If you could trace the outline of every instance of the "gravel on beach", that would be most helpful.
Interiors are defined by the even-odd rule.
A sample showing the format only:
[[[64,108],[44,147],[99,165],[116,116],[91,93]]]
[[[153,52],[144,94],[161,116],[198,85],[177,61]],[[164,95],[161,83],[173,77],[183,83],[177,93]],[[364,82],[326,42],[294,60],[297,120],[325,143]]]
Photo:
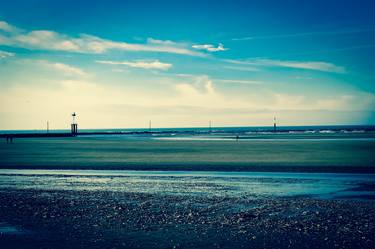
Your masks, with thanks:
[[[64,190],[0,189],[0,196],[0,248],[375,248],[375,200],[334,200],[314,199],[306,197],[276,198],[256,198],[252,196],[230,197],[226,196],[178,195],[169,195],[103,191],[68,191]],[[1,223],[13,227],[16,232],[11,232],[1,229]]]

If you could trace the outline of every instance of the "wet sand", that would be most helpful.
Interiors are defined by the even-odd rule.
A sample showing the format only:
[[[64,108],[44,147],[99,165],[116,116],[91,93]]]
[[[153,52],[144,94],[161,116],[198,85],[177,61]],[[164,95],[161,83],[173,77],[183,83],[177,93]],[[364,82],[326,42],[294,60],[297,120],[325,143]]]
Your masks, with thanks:
[[[18,139],[12,144],[0,143],[0,244],[1,248],[186,248],[375,248],[375,185],[374,176],[370,174],[375,172],[375,140],[361,137],[357,139],[252,139],[236,141],[179,141],[169,140],[101,138],[76,138],[58,139]],[[112,173],[112,170],[175,170],[173,174],[166,172],[138,174]],[[13,169],[48,169],[47,173],[35,170],[22,173]],[[303,175],[296,172],[334,172],[329,174],[318,175],[310,173]],[[93,169],[91,173],[78,173],[78,169]],[[182,175],[176,172],[190,170],[196,173]],[[255,171],[271,172],[267,173],[249,173]],[[288,172],[280,176],[277,172]],[[99,172],[103,168],[107,173]],[[217,170],[225,171],[208,173]]]
[[[152,171],[102,170],[46,170],[0,169],[0,189],[36,189],[41,190],[106,191],[165,195],[216,196],[238,197],[245,196],[252,196],[252,198],[265,198],[284,197],[307,196],[322,199],[344,199],[353,198],[365,200],[370,199],[375,199],[375,174],[320,173],[268,172],[234,172],[202,171]]]
[[[0,143],[0,168],[49,169],[106,169],[159,170],[230,171],[242,171],[329,172],[375,172],[375,158],[372,154],[375,150],[375,141],[372,137],[364,138],[362,134],[352,134],[349,138],[321,139],[323,135],[306,139],[287,139],[276,139],[272,136],[267,139],[251,139],[236,141],[189,141],[155,140],[147,138],[116,137],[90,138],[86,137],[66,138],[46,138],[18,139],[12,144]]]
[[[375,244],[373,235],[375,231],[375,175],[353,174],[270,173],[240,172],[170,172],[74,170],[0,170],[0,248],[7,248],[373,248]]]
[[[374,248],[375,215],[375,202],[360,200],[323,200],[299,197],[287,198],[254,198],[250,196],[233,197],[217,196],[164,195],[122,192],[94,191],[54,191],[2,189],[0,193],[0,219],[18,228],[22,233],[0,233],[0,248]]]

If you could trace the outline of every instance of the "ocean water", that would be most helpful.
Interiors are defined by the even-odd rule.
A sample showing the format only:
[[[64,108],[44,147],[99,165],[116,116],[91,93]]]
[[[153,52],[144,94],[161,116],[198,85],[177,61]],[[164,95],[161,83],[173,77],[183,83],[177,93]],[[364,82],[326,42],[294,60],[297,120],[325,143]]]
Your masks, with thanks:
[[[80,129],[78,137],[86,137],[107,140],[164,140],[187,141],[206,141],[247,140],[297,140],[295,139],[317,140],[321,139],[328,140],[346,139],[365,140],[375,140],[375,126],[364,126],[359,125],[345,126],[341,126],[285,126],[277,127],[276,133],[273,127],[214,127],[210,128],[206,127],[176,128],[153,128],[152,130],[146,129]],[[9,134],[15,134],[36,133],[45,134],[46,130],[0,130],[0,135]],[[71,130],[52,130],[48,133],[69,133]]]
[[[250,134],[263,133],[267,134],[274,131],[273,126],[253,126],[249,127],[198,127],[172,128],[151,128],[152,132],[162,133],[189,134],[212,133],[217,134],[221,133],[232,134]],[[320,126],[277,126],[277,133],[287,133],[292,134],[296,133],[300,134],[302,133],[309,134],[313,133],[318,134],[349,133],[362,133],[375,132],[375,125],[324,125]],[[149,128],[116,128],[112,129],[79,129],[79,132],[146,132],[150,132]],[[23,133],[46,133],[46,130],[41,130],[38,129],[34,130],[0,130],[0,134],[5,134],[14,133],[18,134]],[[70,129],[58,129],[48,131],[51,133],[70,132]]]

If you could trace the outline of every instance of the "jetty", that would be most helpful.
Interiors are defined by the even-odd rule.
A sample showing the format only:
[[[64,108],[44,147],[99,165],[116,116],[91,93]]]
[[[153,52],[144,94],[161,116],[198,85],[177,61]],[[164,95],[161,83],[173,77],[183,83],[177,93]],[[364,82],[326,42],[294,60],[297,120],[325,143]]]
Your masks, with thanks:
[[[151,123],[148,131],[106,131],[84,132],[78,132],[78,125],[76,121],[76,114],[75,112],[71,115],[73,119],[71,124],[71,128],[70,132],[50,132],[49,127],[49,122],[47,122],[47,129],[45,133],[40,131],[36,132],[8,133],[0,133],[0,138],[5,138],[7,143],[12,143],[17,138],[54,138],[69,137],[84,136],[107,135],[133,135],[152,134],[156,134],[171,133],[174,131],[162,131],[156,132],[158,131],[151,132]]]

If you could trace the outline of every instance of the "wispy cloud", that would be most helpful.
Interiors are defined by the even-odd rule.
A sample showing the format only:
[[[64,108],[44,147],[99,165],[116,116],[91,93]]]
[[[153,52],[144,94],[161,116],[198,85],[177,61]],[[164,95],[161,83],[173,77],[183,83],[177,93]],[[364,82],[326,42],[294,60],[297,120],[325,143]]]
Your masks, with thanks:
[[[81,76],[87,76],[87,73],[82,70],[82,69],[69,65],[61,63],[52,63],[51,66],[60,71],[65,73],[65,74]]]
[[[326,62],[312,61],[301,62],[297,61],[289,61],[273,60],[269,60],[263,59],[265,60],[260,60],[257,62],[266,66],[278,66],[282,67],[295,68],[313,70],[328,72],[341,73],[345,73],[346,71],[344,67],[338,66],[331,63]]]
[[[220,42],[216,48],[214,45],[210,44],[198,44],[191,46],[195,49],[201,50],[205,50],[209,52],[213,52],[224,51],[228,50],[228,48],[224,48],[224,45],[221,43]]]
[[[260,69],[256,67],[246,66],[225,66],[222,68],[231,69],[229,70],[245,71],[255,72],[260,71]]]
[[[0,21],[0,30],[1,30],[5,32],[11,33],[15,33],[21,31],[21,30],[16,27],[11,25],[4,21]]]
[[[191,78],[191,82],[187,83],[183,82],[175,84],[174,86],[176,91],[183,95],[184,97],[188,97],[195,101],[191,102],[197,104],[198,98],[200,102],[201,100],[209,96],[213,96],[217,95],[217,93],[214,87],[213,82],[208,76],[204,75],[201,75],[197,76],[192,76]]]
[[[0,49],[0,59],[3,59],[8,57],[12,57],[16,54],[10,52],[2,51]]]
[[[260,81],[252,80],[246,80],[230,79],[218,79],[217,78],[213,79],[214,82],[223,83],[228,83],[243,84],[247,84],[252,85],[257,84],[261,84],[261,82]]]
[[[241,84],[247,84],[251,85],[256,84],[262,84],[262,82],[260,81],[249,79],[228,79],[212,78],[207,75],[203,75],[187,74],[171,74],[178,77],[185,78],[195,79],[195,81],[198,81],[203,79],[211,81],[215,83],[222,83]]]
[[[161,40],[152,38],[148,38],[147,41],[150,44],[165,45],[172,46],[179,45],[179,44],[173,41],[169,40]],[[181,43],[180,44],[181,46]]]
[[[144,61],[106,61],[98,60],[97,63],[113,65],[123,65],[135,68],[152,69],[163,70],[167,70],[171,68],[172,66],[172,64],[160,62],[159,60],[148,61],[150,60]]]
[[[248,65],[252,66],[275,67],[280,67],[300,69],[308,70],[312,70],[325,72],[338,73],[345,73],[346,69],[342,66],[338,66],[332,63],[319,61],[295,61],[285,60],[265,59],[250,59],[246,60],[225,60],[228,62],[233,64]]]
[[[232,41],[242,41],[268,39],[274,39],[295,38],[303,37],[318,36],[323,36],[342,35],[353,34],[370,32],[374,32],[375,28],[370,28],[368,29],[354,29],[342,30],[326,31],[306,32],[297,33],[281,34],[272,35],[256,36],[250,36],[238,38],[233,38]]]
[[[169,41],[163,41],[150,38],[146,43],[131,43],[114,41],[90,35],[84,34],[75,37],[49,30],[39,30],[23,31],[3,21],[0,24],[0,29],[8,32],[0,36],[0,45],[19,47],[29,49],[62,51],[84,53],[104,53],[110,50],[117,50],[139,52],[154,52],[169,53],[196,56],[205,56],[205,54],[190,49],[188,44]]]
[[[46,60],[23,60],[21,61],[30,65],[37,66],[38,66],[51,70],[53,70],[56,75],[56,72],[61,74],[65,76],[84,77],[86,77],[90,75],[82,69],[78,67],[59,62],[54,62]]]

